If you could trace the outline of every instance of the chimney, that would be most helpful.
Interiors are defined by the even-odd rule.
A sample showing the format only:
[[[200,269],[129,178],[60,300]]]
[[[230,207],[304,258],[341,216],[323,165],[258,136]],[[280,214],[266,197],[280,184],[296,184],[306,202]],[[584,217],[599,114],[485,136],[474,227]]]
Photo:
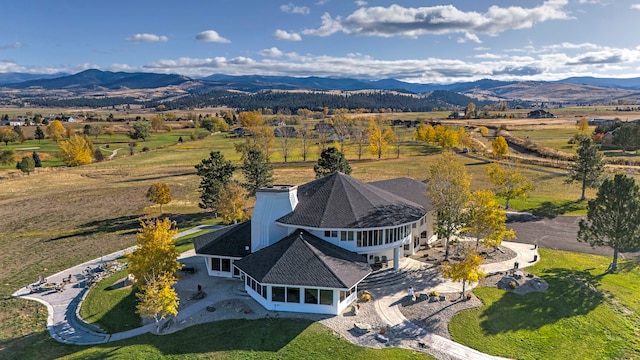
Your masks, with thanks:
[[[277,219],[292,212],[298,204],[297,191],[297,186],[281,185],[274,185],[259,189],[256,193],[256,202],[251,222],[251,253],[255,252],[276,242],[290,234],[291,230],[287,227],[276,224]]]

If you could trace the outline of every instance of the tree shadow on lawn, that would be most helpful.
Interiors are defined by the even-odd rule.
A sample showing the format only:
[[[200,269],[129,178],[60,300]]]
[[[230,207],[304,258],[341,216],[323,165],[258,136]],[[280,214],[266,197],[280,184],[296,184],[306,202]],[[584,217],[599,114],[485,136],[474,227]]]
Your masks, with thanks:
[[[266,352],[276,353],[293,341],[315,322],[303,319],[271,319],[245,320],[227,320],[192,326],[172,334],[158,336],[150,334],[145,334],[134,338],[112,343],[103,344],[97,346],[107,349],[117,346],[122,347],[145,344],[153,347],[164,355],[180,355],[229,351]],[[260,357],[257,353],[251,356]],[[305,342],[314,341],[309,338]],[[104,353],[98,358],[104,358]]]
[[[112,307],[98,319],[89,319],[111,334],[136,328],[141,326],[141,319],[136,313],[137,299],[135,295],[135,291],[130,288],[120,289],[113,289],[109,287],[98,290],[110,293],[124,292],[128,292],[128,294],[122,298]],[[75,316],[75,314],[68,314],[68,316]]]
[[[587,203],[586,201],[576,200],[571,200],[567,201],[559,201],[555,202],[547,201],[541,203],[536,207],[527,209],[523,209],[524,212],[529,212],[538,217],[554,218],[558,216],[563,215],[567,213],[579,210],[586,209]]]
[[[109,234],[110,233],[118,233],[123,235],[136,233],[140,226],[140,221],[144,219],[145,215],[127,215],[109,219],[96,220],[79,225],[77,231],[72,233],[59,236],[46,240],[48,242],[76,237],[77,236],[87,236],[99,233]],[[163,214],[158,217],[160,219],[167,217],[175,222],[178,229],[185,229],[200,225],[202,221],[212,219],[213,215],[207,212],[201,212],[192,214]]]
[[[588,269],[584,271],[577,271],[558,268],[549,269],[542,275],[549,285],[548,290],[541,292],[534,292],[522,295],[506,292],[496,301],[483,310],[480,316],[480,326],[488,334],[493,335],[512,331],[527,330],[536,330],[546,325],[553,324],[562,319],[587,314],[596,308],[604,299],[604,294],[597,289],[601,278],[604,274],[595,276],[589,273]]]
[[[139,228],[140,215],[127,215],[114,218],[98,220],[93,221],[79,225],[77,231],[72,233],[63,235],[46,240],[48,242],[70,238],[78,236],[87,236],[99,233],[114,233],[119,232],[123,235],[133,233]]]

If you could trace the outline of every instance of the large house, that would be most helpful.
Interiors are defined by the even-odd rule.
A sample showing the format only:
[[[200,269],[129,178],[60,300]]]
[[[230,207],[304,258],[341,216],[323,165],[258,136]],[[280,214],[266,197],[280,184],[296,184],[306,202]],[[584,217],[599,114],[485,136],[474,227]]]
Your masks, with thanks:
[[[204,258],[210,276],[242,278],[246,292],[268,310],[334,314],[339,314],[356,299],[358,284],[371,273],[373,269],[390,262],[397,270],[401,256],[415,254],[420,245],[434,241],[432,205],[425,194],[425,184],[409,178],[402,178],[366,183],[341,173],[334,173],[300,186],[278,185],[257,190],[253,219],[196,237],[193,241],[196,253]]]

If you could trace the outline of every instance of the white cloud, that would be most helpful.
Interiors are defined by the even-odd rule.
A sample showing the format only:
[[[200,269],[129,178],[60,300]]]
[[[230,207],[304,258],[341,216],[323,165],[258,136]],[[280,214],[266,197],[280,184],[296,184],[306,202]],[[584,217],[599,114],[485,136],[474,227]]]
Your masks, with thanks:
[[[474,56],[474,58],[481,59],[493,59],[491,60],[499,59],[503,58],[503,57],[497,54],[488,53],[484,53],[482,54],[478,54]]]
[[[631,7],[631,9],[638,10],[640,10],[640,4],[632,4]]]
[[[356,5],[360,7],[364,6],[368,4],[368,2],[363,0],[356,0],[355,3]]]
[[[321,18],[322,20],[322,24],[320,28],[314,29],[308,29],[301,32],[306,35],[320,36],[325,37],[323,36],[328,36],[337,32],[344,29],[340,23],[341,18],[339,16],[334,20],[329,13],[324,13]]]
[[[485,13],[470,11],[466,12],[458,9],[453,5],[442,5],[427,7],[410,8],[395,4],[388,7],[379,7],[360,8],[344,18],[339,16],[334,19],[326,12],[322,17],[322,25],[316,29],[308,29],[302,32],[309,35],[327,36],[339,31],[350,34],[386,37],[400,36],[407,37],[415,37],[425,34],[470,33],[480,33],[494,35],[507,30],[530,28],[536,23],[554,20],[562,20],[571,19],[570,14],[563,9],[569,0],[547,0],[537,7],[525,8],[518,6],[503,7],[495,6],[490,6]]]
[[[137,43],[163,42],[167,42],[168,38],[165,36],[161,36],[153,34],[143,33],[138,33],[129,38],[126,39],[127,41]]]
[[[482,43],[482,42],[478,37],[478,36],[472,33],[466,32],[463,37],[458,38],[457,42],[460,43],[465,43],[469,41],[471,41],[477,43]]]
[[[205,42],[224,43],[230,43],[231,41],[225,38],[220,36],[216,31],[212,30],[206,30],[196,35],[196,40],[205,41]]]
[[[301,36],[297,33],[289,32],[279,29],[274,32],[273,37],[273,38],[278,40],[295,41],[300,41],[302,40]]]
[[[524,46],[519,52],[491,53],[487,51],[464,59],[437,58],[388,60],[378,59],[366,54],[353,52],[340,56],[288,53],[276,58],[255,59],[248,57],[194,59],[182,58],[175,60],[163,60],[146,65],[142,70],[164,73],[176,73],[192,76],[207,76],[213,73],[223,73],[233,75],[248,75],[253,74],[270,75],[347,77],[367,79],[392,78],[411,82],[428,83],[448,83],[479,80],[485,78],[500,80],[557,80],[572,76],[596,76],[609,77],[616,76],[625,77],[640,76],[640,47],[631,49],[606,47],[600,46],[593,50],[589,44],[570,51],[578,53],[573,54],[565,53],[558,49],[564,47],[577,47],[566,43],[548,47],[559,50],[547,53],[535,52]],[[262,51],[269,54],[272,49],[266,49]]]
[[[11,44],[0,45],[0,50],[18,49],[23,47],[24,45],[23,43],[19,42],[15,42]]]
[[[329,0],[320,0],[316,2],[315,5],[321,6],[329,2]]]
[[[310,13],[310,8],[305,6],[297,6],[290,2],[291,3],[281,5],[280,8],[281,11],[286,13],[299,14],[306,15]]]
[[[272,47],[268,49],[264,49],[259,52],[260,55],[267,57],[281,57],[283,54],[283,52],[277,48],[276,47]]]

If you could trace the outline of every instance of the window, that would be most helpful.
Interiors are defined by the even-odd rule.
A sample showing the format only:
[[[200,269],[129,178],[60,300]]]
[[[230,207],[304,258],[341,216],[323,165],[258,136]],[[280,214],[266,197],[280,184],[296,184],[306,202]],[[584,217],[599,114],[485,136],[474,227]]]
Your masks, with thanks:
[[[276,286],[272,287],[272,301],[277,302],[285,302],[285,288],[283,287],[274,287]]]
[[[338,236],[338,231],[334,230],[330,231],[331,230],[326,230],[324,231],[325,237],[330,237],[337,238]]]
[[[222,260],[221,258],[222,264],[221,271],[226,272],[230,272],[231,270],[231,261],[232,260],[223,258]]]
[[[299,303],[300,301],[300,289],[298,288],[293,288],[287,287],[287,295],[286,302],[293,303]]]
[[[309,289],[305,288],[304,297],[304,302],[307,304],[318,304],[318,289]]]
[[[262,291],[261,293],[262,297],[266,299],[267,297],[267,286],[262,286]]]
[[[321,288],[320,293],[320,304],[327,305],[333,305],[333,290],[322,290]]]
[[[354,239],[354,235],[353,231],[341,231],[340,234],[340,240],[343,241],[353,241]]]
[[[330,237],[330,234],[331,232],[327,230],[324,231],[324,236],[326,237]]]
[[[214,257],[212,258],[211,259],[211,269],[214,271],[220,271],[220,258]]]
[[[338,234],[338,231],[331,231],[331,237],[337,238]]]
[[[238,268],[234,266],[233,269],[233,275],[235,276],[239,276],[240,274],[240,272]]]

